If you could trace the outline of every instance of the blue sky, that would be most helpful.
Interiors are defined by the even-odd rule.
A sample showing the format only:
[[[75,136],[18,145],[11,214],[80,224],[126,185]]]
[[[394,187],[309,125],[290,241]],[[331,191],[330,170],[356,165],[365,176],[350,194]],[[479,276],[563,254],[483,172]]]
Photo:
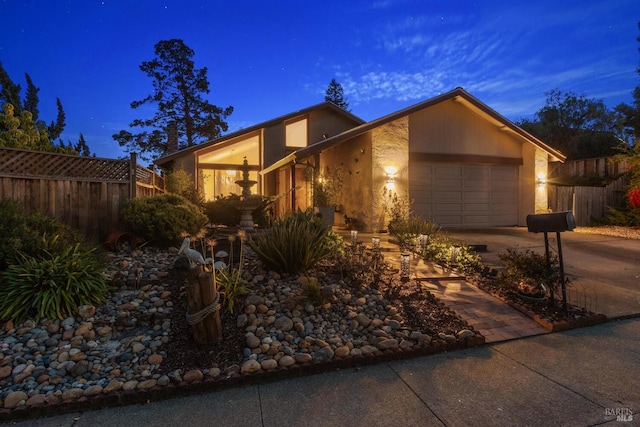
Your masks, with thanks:
[[[55,118],[55,97],[61,98],[67,117],[63,140],[76,141],[82,132],[92,152],[101,157],[121,157],[125,154],[110,136],[127,127],[133,119],[151,117],[152,109],[130,109],[130,103],[151,93],[151,80],[139,70],[140,63],[154,58],[154,46],[158,41],[178,38],[195,51],[194,61],[197,68],[207,67],[211,91],[207,99],[220,107],[233,106],[235,110],[228,120],[230,132],[322,102],[327,85],[333,77],[342,84],[353,114],[370,121],[460,86],[511,120],[530,117],[545,104],[545,93],[555,88],[602,100],[610,107],[632,101],[631,92],[640,82],[636,69],[640,64],[639,37],[640,3],[636,0],[542,0],[523,2],[508,0],[387,0],[371,1],[323,0],[252,1],[138,0],[0,0],[0,60],[14,81],[25,88],[24,73],[28,73],[40,91],[40,117],[48,121]]]

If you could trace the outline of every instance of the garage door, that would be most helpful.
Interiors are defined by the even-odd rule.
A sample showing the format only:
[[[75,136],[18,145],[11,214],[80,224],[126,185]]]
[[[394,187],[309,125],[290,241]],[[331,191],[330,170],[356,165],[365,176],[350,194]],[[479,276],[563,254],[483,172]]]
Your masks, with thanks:
[[[410,171],[409,196],[413,203],[412,208],[415,214],[426,219],[432,219],[443,227],[461,227],[465,228],[518,225],[518,166],[471,165],[416,162],[411,164]]]

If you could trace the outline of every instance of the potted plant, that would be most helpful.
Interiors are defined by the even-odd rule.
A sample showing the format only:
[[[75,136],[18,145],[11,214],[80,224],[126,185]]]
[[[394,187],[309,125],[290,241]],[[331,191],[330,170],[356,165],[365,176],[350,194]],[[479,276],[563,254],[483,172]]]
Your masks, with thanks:
[[[318,214],[331,226],[334,224],[334,212],[336,212],[338,203],[338,195],[342,188],[342,172],[340,167],[336,168],[332,170],[327,166],[324,174],[316,173],[313,182],[313,199],[314,211]]]

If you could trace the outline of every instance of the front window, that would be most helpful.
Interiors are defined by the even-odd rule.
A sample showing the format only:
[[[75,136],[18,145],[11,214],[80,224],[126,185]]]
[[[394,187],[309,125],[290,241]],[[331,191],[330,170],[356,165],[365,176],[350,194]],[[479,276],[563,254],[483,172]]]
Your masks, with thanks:
[[[228,196],[232,194],[239,195],[242,193],[242,188],[234,182],[242,179],[242,171],[239,169],[201,169],[201,186],[205,200],[210,201],[219,196]],[[249,171],[249,179],[258,182],[258,170]],[[251,194],[259,194],[259,183],[251,187]]]

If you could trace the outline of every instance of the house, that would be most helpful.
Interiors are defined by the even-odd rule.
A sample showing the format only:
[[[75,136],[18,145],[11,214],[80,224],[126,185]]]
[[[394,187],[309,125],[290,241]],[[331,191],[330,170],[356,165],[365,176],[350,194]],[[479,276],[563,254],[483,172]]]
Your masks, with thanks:
[[[565,156],[515,125],[461,88],[457,89],[367,123],[329,103],[324,103],[158,159],[158,166],[181,167],[194,173],[206,198],[215,194],[240,193],[231,183],[238,178],[242,156],[246,156],[253,172],[251,179],[257,181],[262,195],[282,195],[275,206],[278,214],[313,205],[313,192],[320,181],[339,181],[335,217],[338,225],[346,216],[354,218],[364,232],[383,229],[389,218],[385,213],[393,195],[410,202],[413,213],[423,218],[430,218],[444,227],[462,227],[525,226],[527,214],[546,212],[548,208],[546,178],[550,162],[564,162]]]
[[[299,149],[363,124],[363,120],[329,102],[325,102],[250,127],[207,142],[180,150],[157,159],[154,163],[162,169],[178,170],[182,169],[193,175],[197,186],[207,200],[213,200],[217,196],[241,193],[240,187],[234,181],[242,179],[241,165],[246,158],[250,170],[249,179],[257,182],[257,187],[252,189],[253,194],[274,195],[285,188],[272,176],[264,177],[259,174],[260,171]]]

